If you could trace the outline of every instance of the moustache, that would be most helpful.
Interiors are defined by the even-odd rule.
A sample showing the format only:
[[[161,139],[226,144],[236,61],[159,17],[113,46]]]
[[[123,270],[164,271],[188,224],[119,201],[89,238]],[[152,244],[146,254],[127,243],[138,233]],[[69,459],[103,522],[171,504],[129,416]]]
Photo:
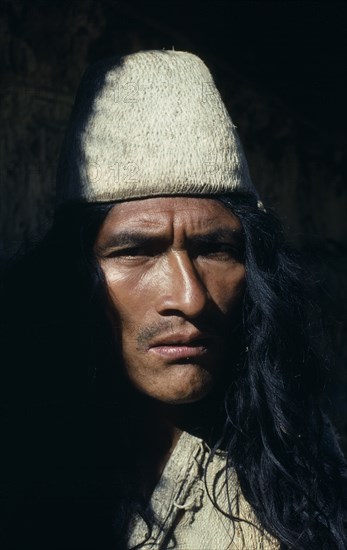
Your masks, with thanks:
[[[218,340],[222,339],[225,334],[230,333],[230,328],[229,323],[216,323],[215,319],[209,322],[199,323],[192,322],[191,320],[187,321],[182,319],[181,322],[167,319],[149,325],[140,329],[136,339],[136,346],[139,352],[145,349],[150,345],[152,341],[178,333],[197,331],[204,335],[208,335],[210,338]]]

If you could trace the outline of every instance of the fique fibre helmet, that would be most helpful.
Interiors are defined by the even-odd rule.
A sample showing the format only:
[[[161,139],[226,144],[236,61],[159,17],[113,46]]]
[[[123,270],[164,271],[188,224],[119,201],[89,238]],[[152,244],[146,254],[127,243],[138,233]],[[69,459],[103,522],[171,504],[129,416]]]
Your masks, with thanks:
[[[236,130],[217,89],[210,71],[199,57],[191,53],[171,50],[142,51],[119,58],[108,58],[91,65],[86,71],[81,81],[61,151],[57,177],[57,204],[68,201],[81,200],[88,202],[118,201],[159,196],[186,195],[209,195],[241,191],[248,192],[259,198],[251,181],[246,160]]]

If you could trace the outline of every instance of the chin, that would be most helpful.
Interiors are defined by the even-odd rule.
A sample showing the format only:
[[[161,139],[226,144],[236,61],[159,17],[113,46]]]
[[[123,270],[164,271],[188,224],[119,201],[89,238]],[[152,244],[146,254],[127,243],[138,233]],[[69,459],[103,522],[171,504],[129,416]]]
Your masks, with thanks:
[[[155,395],[153,395],[154,398],[165,403],[174,405],[194,403],[199,401],[206,397],[212,390],[215,384],[212,378],[208,377],[208,379],[200,380],[197,384],[196,380],[194,384],[189,383],[187,379],[185,384],[177,384],[176,387],[167,386],[163,392],[159,392]]]

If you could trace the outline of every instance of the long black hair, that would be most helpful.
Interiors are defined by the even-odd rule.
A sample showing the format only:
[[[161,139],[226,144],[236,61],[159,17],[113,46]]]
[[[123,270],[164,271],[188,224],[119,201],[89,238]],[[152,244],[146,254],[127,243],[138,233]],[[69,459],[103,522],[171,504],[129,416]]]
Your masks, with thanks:
[[[347,544],[344,528],[346,465],[327,419],[321,411],[319,399],[330,360],[323,346],[319,309],[314,300],[309,281],[294,252],[286,243],[281,225],[272,212],[260,209],[253,197],[236,193],[216,197],[240,219],[244,230],[245,248],[246,288],[243,307],[242,351],[232,370],[233,378],[224,396],[225,422],[217,445],[228,451],[228,467],[236,470],[243,494],[251,505],[262,527],[281,542],[281,548],[343,550]],[[24,309],[30,320],[27,327],[27,347],[34,349],[36,374],[27,375],[30,403],[39,403],[40,410],[54,402],[54,410],[72,410],[69,421],[76,416],[78,427],[84,426],[85,437],[70,438],[70,452],[67,457],[61,450],[58,459],[66,465],[74,455],[77,467],[88,457],[88,471],[103,469],[109,473],[102,482],[99,474],[93,485],[95,494],[103,494],[102,501],[108,505],[107,522],[113,529],[110,537],[119,548],[126,548],[126,530],[134,510],[142,513],[145,504],[137,493],[133,458],[137,447],[130,430],[136,425],[136,409],[129,410],[125,380],[118,366],[120,359],[107,315],[107,297],[103,275],[93,252],[93,244],[102,223],[114,203],[102,204],[78,204],[66,206],[57,211],[53,226],[40,244],[5,270],[3,282],[6,324],[17,327],[18,316]],[[20,396],[21,410],[28,395],[27,388],[18,393],[18,382],[10,377],[8,381]],[[42,381],[42,376],[51,389],[42,396],[33,380]],[[50,370],[50,383],[44,373],[48,357],[53,366]],[[98,440],[98,452],[86,443]],[[40,338],[40,358],[36,351],[38,334]],[[59,440],[66,442],[66,429]],[[50,432],[57,436],[57,429]]]
[[[331,361],[324,342],[320,312],[310,278],[298,260],[297,254],[286,242],[282,227],[272,212],[259,209],[254,201],[235,196],[221,198],[222,202],[230,207],[242,222],[245,238],[245,262],[247,283],[243,311],[243,322],[245,351],[242,363],[225,397],[226,421],[222,440],[228,452],[229,465],[236,469],[243,493],[252,506],[261,524],[281,542],[284,548],[307,549],[344,549],[347,542],[344,526],[346,499],[346,464],[337,445],[328,420],[318,404]]]

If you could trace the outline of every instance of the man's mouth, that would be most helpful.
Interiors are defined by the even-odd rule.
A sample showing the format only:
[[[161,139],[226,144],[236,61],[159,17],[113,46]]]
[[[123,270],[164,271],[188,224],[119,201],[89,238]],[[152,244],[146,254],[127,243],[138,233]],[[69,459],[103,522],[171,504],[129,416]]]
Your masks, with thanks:
[[[160,338],[152,343],[148,348],[148,352],[173,360],[182,360],[201,357],[205,355],[212,346],[214,342],[211,336],[196,332],[189,334],[172,334],[166,337]]]

